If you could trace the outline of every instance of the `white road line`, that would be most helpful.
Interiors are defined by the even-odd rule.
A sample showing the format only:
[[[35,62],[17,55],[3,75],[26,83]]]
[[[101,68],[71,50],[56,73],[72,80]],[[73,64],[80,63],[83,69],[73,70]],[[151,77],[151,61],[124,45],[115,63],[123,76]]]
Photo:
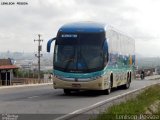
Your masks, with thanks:
[[[62,116],[55,119],[53,120],[61,120],[65,119],[65,118],[70,116],[71,115],[78,114],[84,111],[95,107],[102,104],[110,101],[120,97],[121,96],[131,93],[137,90],[138,90],[140,89],[137,89],[130,91],[120,95],[116,96],[113,97],[102,101],[96,103],[87,107],[82,108],[74,111],[68,114]],[[143,89],[143,88],[142,87],[142,89]]]
[[[27,98],[30,99],[35,98],[40,96],[32,96]]]
[[[62,116],[55,119],[53,120],[62,120],[72,115],[77,114],[83,113],[83,112],[91,109],[99,106],[111,101],[121,97],[127,95],[131,93],[133,93],[140,90],[150,86],[153,85],[160,83],[158,82],[159,83],[154,83],[150,85],[147,85],[141,88],[136,89],[122,94],[120,95],[115,96],[105,100],[103,100],[94,104],[87,107],[82,108],[74,111],[65,115]]]
[[[105,103],[113,100],[118,98],[122,96],[124,96],[131,93],[136,91],[141,89],[137,89],[124,93],[123,94],[112,97],[106,100],[103,100],[94,104],[87,107],[85,107],[81,109],[79,109],[68,114],[78,114],[78,113],[83,111],[84,110],[90,109],[97,106],[101,105]],[[142,89],[145,88],[144,86]]]

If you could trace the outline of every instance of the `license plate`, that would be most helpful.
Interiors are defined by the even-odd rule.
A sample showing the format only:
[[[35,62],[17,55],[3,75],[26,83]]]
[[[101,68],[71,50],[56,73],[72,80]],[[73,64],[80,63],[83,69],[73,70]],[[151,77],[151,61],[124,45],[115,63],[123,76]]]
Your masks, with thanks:
[[[72,84],[72,87],[75,87],[78,88],[82,86],[79,84]]]

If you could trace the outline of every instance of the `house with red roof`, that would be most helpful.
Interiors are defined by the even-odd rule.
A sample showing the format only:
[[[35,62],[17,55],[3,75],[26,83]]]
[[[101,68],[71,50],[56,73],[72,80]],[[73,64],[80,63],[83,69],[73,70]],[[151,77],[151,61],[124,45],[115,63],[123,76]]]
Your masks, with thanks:
[[[18,67],[12,64],[12,62],[10,58],[6,59],[0,59],[0,85],[11,85],[12,80],[13,76],[13,70],[18,69]]]

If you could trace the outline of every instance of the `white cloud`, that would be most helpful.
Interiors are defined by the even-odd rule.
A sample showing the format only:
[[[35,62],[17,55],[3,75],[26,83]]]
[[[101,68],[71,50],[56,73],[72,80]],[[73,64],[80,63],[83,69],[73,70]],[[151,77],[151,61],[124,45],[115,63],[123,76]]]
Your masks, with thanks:
[[[150,52],[150,55],[160,56],[159,52],[154,52],[159,50],[160,40],[159,42],[160,34],[159,30],[160,26],[159,20],[160,22],[160,16],[158,12],[160,11],[159,4],[160,6],[160,0],[133,0],[135,1],[127,0],[26,0],[29,4],[26,6],[4,6],[0,5],[0,17],[1,15],[0,24],[0,51],[5,51],[9,50],[18,51],[35,51],[37,46],[33,41],[33,40],[37,38],[37,34],[41,33],[44,40],[43,45],[44,51],[45,49],[46,43],[48,39],[55,36],[57,31],[60,26],[66,23],[76,21],[96,21],[111,24],[116,28],[133,37],[136,41],[136,52],[146,55]],[[151,48],[154,44],[154,50]],[[4,1],[10,1],[6,0]]]

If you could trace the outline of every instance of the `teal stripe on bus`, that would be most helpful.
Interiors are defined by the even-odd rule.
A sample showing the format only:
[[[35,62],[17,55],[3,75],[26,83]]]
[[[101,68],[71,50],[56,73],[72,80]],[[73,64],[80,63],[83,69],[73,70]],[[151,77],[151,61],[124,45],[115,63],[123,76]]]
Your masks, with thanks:
[[[103,70],[95,72],[87,73],[74,73],[64,72],[57,70],[53,70],[54,75],[55,75],[67,78],[83,78],[81,79],[85,78],[83,79],[88,78],[93,78],[98,76],[102,76],[109,72],[118,73],[122,72],[126,72],[130,70],[132,71],[132,69],[130,68],[120,68],[116,69],[112,67],[108,68],[110,67],[105,67]]]

